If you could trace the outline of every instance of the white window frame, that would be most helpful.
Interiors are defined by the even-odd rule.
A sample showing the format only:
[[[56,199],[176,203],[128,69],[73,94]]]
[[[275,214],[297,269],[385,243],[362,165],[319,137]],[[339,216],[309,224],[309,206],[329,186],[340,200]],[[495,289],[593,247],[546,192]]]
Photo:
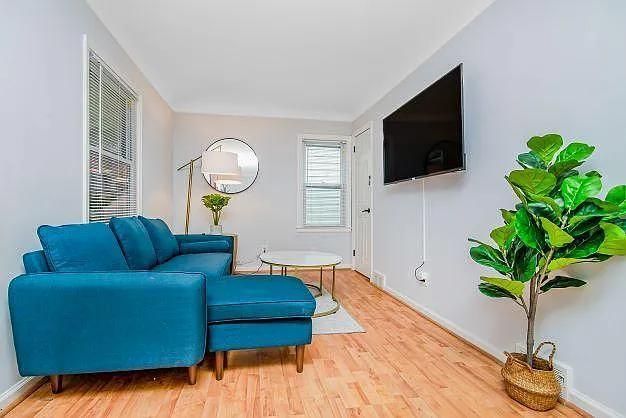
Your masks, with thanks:
[[[352,136],[330,135],[302,134],[298,136],[297,149],[297,160],[298,164],[297,181],[297,223],[296,228],[297,232],[308,232],[312,233],[329,232],[351,232],[352,204],[352,180],[351,176],[352,162]],[[306,226],[303,224],[304,214],[304,190],[302,186],[304,182],[304,142],[313,140],[323,142],[323,141],[336,142],[340,141],[346,143],[345,150],[345,179],[346,183],[344,189],[346,194],[345,197],[346,207],[344,208],[346,221],[344,226]]]
[[[142,181],[143,177],[142,172],[142,130],[143,120],[142,116],[143,100],[142,96],[132,83],[114,66],[110,65],[111,61],[90,44],[86,34],[82,35],[82,59],[83,63],[82,76],[83,89],[82,106],[83,113],[82,115],[83,157],[82,172],[81,176],[83,180],[82,185],[83,190],[82,215],[82,223],[89,223],[89,110],[89,61],[90,51],[92,51],[102,59],[115,74],[137,97],[136,108],[136,117],[137,121],[136,132],[136,207],[138,216],[143,214],[142,197]]]

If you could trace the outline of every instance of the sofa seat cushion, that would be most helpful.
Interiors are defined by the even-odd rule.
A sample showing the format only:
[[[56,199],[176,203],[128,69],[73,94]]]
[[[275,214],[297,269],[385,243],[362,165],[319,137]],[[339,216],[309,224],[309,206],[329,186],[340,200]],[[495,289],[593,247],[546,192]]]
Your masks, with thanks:
[[[180,253],[179,249],[178,242],[165,222],[160,219],[149,219],[139,215],[139,219],[143,224],[148,232],[157,257],[157,262],[160,264],[164,263]]]
[[[184,272],[203,273],[207,279],[215,279],[229,274],[232,258],[231,253],[201,253],[199,254],[185,254],[174,257],[162,264],[156,266],[152,269],[156,271],[173,272]]]
[[[92,272],[115,271],[129,271],[128,265],[116,238],[110,228],[105,223],[90,223],[88,224],[75,224],[60,226],[43,225],[38,228],[37,233],[40,239],[49,267],[56,272]]]
[[[207,282],[207,318],[209,323],[232,321],[291,318],[309,318],[313,315],[316,304],[315,300],[304,284],[298,278],[286,276],[258,275],[245,275],[243,276],[228,276]]]
[[[142,222],[136,217],[114,217],[110,220],[109,225],[118,240],[130,269],[135,270],[149,270],[157,264],[157,256],[147,230]]]

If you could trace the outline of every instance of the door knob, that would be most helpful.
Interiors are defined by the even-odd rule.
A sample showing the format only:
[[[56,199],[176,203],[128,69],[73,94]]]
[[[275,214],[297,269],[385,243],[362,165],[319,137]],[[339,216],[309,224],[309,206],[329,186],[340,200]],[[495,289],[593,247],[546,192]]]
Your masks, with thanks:
[[[370,208],[368,208],[361,211],[363,213],[369,213],[371,212]]]

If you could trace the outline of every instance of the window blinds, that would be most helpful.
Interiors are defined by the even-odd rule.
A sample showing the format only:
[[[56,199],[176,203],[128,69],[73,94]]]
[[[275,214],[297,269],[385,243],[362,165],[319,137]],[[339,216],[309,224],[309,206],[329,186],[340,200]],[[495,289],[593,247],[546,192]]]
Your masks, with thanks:
[[[137,96],[94,52],[90,51],[89,60],[88,134],[89,138],[88,191],[88,222],[107,221],[114,216],[131,216],[137,213]]]
[[[304,178],[303,191],[303,226],[308,227],[341,227],[346,226],[346,210],[347,206],[346,197],[347,172],[346,167],[346,144],[342,141],[324,141],[304,140],[303,145]]]

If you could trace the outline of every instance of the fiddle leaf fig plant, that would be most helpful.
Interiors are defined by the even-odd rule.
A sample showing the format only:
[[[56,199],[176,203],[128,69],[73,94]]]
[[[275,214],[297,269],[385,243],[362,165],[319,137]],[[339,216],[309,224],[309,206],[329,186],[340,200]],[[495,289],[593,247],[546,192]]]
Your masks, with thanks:
[[[500,209],[504,224],[496,228],[489,234],[495,245],[488,244],[474,239],[468,239],[477,245],[470,249],[470,256],[475,262],[495,270],[500,276],[481,277],[481,282],[478,286],[479,291],[488,297],[509,299],[523,309],[527,319],[526,361],[532,367],[532,354],[534,350],[534,330],[537,307],[541,297],[552,290],[574,287],[581,287],[587,283],[583,280],[565,275],[560,270],[572,264],[605,261],[614,256],[626,256],[626,184],[611,188],[603,199],[597,197],[602,188],[602,175],[596,171],[582,171],[578,168],[593,154],[595,147],[579,142],[573,142],[564,147],[563,139],[558,133],[532,137],[527,143],[529,151],[518,155],[517,162],[522,168],[513,171],[504,177],[520,201],[513,210]]]
[[[216,193],[212,193],[202,197],[202,201],[205,207],[212,211],[214,225],[218,226],[221,217],[223,208],[229,203],[230,197],[226,196]]]

